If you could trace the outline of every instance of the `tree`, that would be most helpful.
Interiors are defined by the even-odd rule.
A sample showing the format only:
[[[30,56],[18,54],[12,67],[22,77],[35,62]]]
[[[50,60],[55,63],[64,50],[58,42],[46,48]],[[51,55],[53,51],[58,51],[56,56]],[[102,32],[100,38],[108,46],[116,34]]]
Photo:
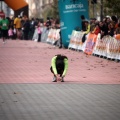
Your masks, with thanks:
[[[110,15],[115,15],[120,16],[120,0],[107,0],[105,1],[106,13]]]
[[[58,0],[53,0],[53,6],[52,4],[53,12],[53,18],[59,18],[59,14],[58,5]]]
[[[91,0],[91,4],[97,4],[97,0]]]

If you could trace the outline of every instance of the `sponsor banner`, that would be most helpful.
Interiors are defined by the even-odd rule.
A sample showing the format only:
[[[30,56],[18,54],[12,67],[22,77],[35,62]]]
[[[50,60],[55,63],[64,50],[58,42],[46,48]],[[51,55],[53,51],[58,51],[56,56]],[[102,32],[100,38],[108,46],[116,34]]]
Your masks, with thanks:
[[[47,42],[53,44],[58,40],[60,39],[60,33],[59,35],[60,29],[50,29],[48,33]]]
[[[108,58],[112,59],[116,59],[120,60],[120,41],[115,39],[116,38],[114,38],[110,36],[106,36],[104,37],[102,38],[104,39],[97,39],[95,48],[94,49],[93,54],[94,54]]]
[[[89,33],[87,36],[86,43],[85,47],[84,52],[85,53],[89,55],[91,55],[93,53],[93,49],[94,49],[97,38],[97,35],[93,34],[94,33]]]
[[[73,30],[73,32],[72,32],[69,44],[68,48],[71,48],[77,50],[82,50],[83,47],[82,38],[84,34],[84,32],[77,31]]]
[[[112,59],[116,59],[120,60],[120,40],[115,39],[114,37],[108,36],[104,36],[102,40],[101,38],[100,40],[101,36],[100,34],[97,35],[89,33],[87,36],[87,38],[85,42],[83,44],[82,41],[82,37],[84,33],[82,32],[73,30],[71,36],[70,42],[68,48],[71,49],[80,50],[89,55],[94,54],[108,58]]]
[[[41,42],[46,42],[46,41],[48,37],[49,29],[48,31],[46,27],[43,27],[42,30],[41,38]]]
[[[78,50],[80,51],[84,51],[84,48],[86,44],[86,40],[83,44],[82,39],[82,38],[84,34],[84,32],[79,32],[79,39]]]
[[[76,45],[77,41],[77,36],[78,32],[74,30],[73,30],[70,41],[68,48],[77,49],[77,43]]]
[[[38,39],[38,36],[37,27],[34,32],[32,40],[36,41],[37,43]]]
[[[81,15],[84,15],[87,20],[88,18],[88,0],[58,0],[59,8],[60,17],[61,27],[61,32],[62,40],[64,47],[68,47],[70,40],[71,35],[73,30],[75,30],[76,27],[80,27],[81,29]]]
[[[101,38],[100,40],[101,36],[102,35],[98,34],[95,47],[94,46],[93,54],[100,55],[101,53],[100,49],[99,49],[102,42]]]
[[[107,41],[108,39],[107,52],[107,58],[114,59],[118,59],[119,54],[120,56],[120,50],[119,52],[120,45],[119,40],[117,40],[114,38],[110,36],[108,36]]]

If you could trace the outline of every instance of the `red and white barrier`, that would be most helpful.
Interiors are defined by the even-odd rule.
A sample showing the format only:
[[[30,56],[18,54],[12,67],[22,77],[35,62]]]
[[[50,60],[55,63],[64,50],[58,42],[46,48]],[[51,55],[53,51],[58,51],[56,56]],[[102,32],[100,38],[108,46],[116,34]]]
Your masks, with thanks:
[[[98,34],[99,35],[91,34],[89,33],[87,36],[87,38],[85,42],[83,44],[82,42],[82,38],[84,34],[83,32],[73,30],[70,41],[68,48],[70,49],[81,50],[85,53],[90,55],[93,54],[97,55],[111,59],[115,59],[120,60],[120,40],[118,40],[113,37],[109,36],[104,36],[101,40],[100,36],[102,35]]]
[[[60,39],[60,33],[59,35],[60,29],[52,29],[52,27],[49,31],[47,39],[47,42],[53,44],[58,40]]]

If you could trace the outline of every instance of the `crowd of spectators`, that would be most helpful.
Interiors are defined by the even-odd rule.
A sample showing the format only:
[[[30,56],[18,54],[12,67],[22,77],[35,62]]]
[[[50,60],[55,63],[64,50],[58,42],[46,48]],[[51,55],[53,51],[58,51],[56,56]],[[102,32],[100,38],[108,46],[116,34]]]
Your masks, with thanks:
[[[30,40],[32,40],[36,28],[38,32],[38,36],[39,36],[37,41],[40,42],[41,40],[42,27],[46,26],[47,30],[49,30],[51,28],[60,29],[60,23],[59,19],[47,18],[47,20],[45,21],[42,19],[36,18],[32,18],[30,19],[26,16],[23,17],[19,16],[14,17],[16,18],[12,18],[6,17],[7,20],[8,18],[9,24],[8,30],[8,34],[7,38],[12,39]],[[85,42],[86,38],[86,35],[90,32],[91,32],[97,35],[100,33],[101,35],[101,40],[104,36],[109,35],[112,37],[114,37],[119,40],[120,40],[120,22],[118,18],[116,16],[106,17],[101,21],[98,21],[98,20],[94,18],[89,20],[89,21],[85,19],[85,18],[82,14],[81,19],[81,29],[80,27],[79,31],[83,31],[85,33],[82,39],[82,42]]]
[[[92,19],[89,20],[91,21],[86,20],[84,16],[82,14],[81,19],[82,22],[81,23],[82,28],[81,26],[81,31],[85,32],[85,33],[82,39],[83,43],[85,40],[85,36],[90,32],[91,32],[97,35],[100,33],[101,35],[101,40],[104,36],[108,35],[112,37],[114,37],[118,40],[120,40],[120,23],[119,19],[115,16],[109,16],[105,17],[102,21],[98,21],[98,20],[94,18]]]
[[[58,19],[48,18],[47,19],[45,22],[43,19],[36,18],[32,18],[30,19],[26,16],[20,17],[22,16],[17,15],[19,16],[17,16],[13,18],[6,17],[5,20],[6,18],[9,22],[9,26],[7,30],[8,32],[6,33],[8,33],[6,37],[7,39],[11,39],[16,40],[14,39],[27,40],[32,40],[33,38],[33,34],[34,36],[35,29],[37,29],[38,35],[38,40],[36,41],[40,42],[41,40],[40,41],[41,37],[42,29],[44,26],[48,28],[47,29],[48,31],[51,27],[54,28],[60,28],[59,21]],[[1,37],[1,33],[2,33],[0,29],[0,35]],[[1,22],[2,20],[3,18],[0,20]],[[0,25],[1,23],[0,21]]]

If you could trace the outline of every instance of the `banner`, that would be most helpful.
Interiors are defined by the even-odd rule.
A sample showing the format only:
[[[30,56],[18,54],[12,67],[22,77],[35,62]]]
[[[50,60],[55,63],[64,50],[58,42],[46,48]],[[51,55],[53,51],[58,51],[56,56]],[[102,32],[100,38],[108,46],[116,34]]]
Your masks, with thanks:
[[[70,49],[81,50],[83,49],[82,36],[83,38],[84,32],[78,31],[73,30],[71,36],[68,48]]]
[[[62,40],[64,47],[68,47],[71,35],[73,30],[75,30],[76,27],[80,27],[81,29],[81,15],[84,15],[85,18],[88,19],[88,0],[58,0],[59,10],[60,17],[61,27],[61,32]]]
[[[101,39],[97,39],[96,44],[94,49],[93,54],[97,55],[111,59],[113,59],[120,60],[120,40],[115,39],[114,37],[109,36],[105,36]]]
[[[85,45],[84,53],[85,53],[89,55],[91,55],[93,53],[93,49],[94,49],[97,38],[97,35],[92,33],[89,33],[86,40],[86,47]]]
[[[29,5],[28,4],[25,0],[4,0],[5,3],[11,8],[15,11],[22,8]]]
[[[52,27],[49,31],[47,39],[47,42],[53,44],[60,39],[60,33],[59,35],[60,29],[52,29]]]

